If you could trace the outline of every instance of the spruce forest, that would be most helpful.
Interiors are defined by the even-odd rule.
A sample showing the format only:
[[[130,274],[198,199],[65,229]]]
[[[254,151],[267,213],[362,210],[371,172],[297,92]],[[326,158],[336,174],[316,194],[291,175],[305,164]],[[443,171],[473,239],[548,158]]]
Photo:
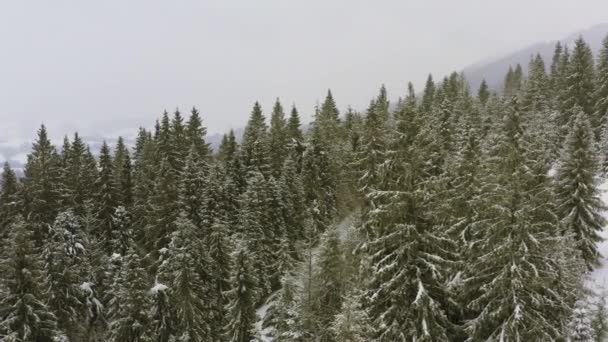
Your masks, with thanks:
[[[484,81],[478,89],[470,89],[465,76],[456,72],[442,79],[429,76],[424,89],[416,90],[411,84],[394,103],[383,85],[364,111],[340,110],[330,90],[315,109],[311,124],[302,122],[296,106],[285,107],[278,98],[266,115],[256,101],[241,139],[230,130],[215,152],[207,142],[203,111],[163,113],[151,130],[140,128],[134,147],[119,138],[117,144],[93,152],[78,133],[66,135],[62,146],[54,146],[44,125],[39,128],[21,176],[6,162],[0,182],[0,340],[6,342],[28,341],[97,342],[241,342],[260,341],[293,342],[582,341],[602,341],[608,334],[605,291],[589,286],[589,274],[601,265],[599,245],[606,223],[602,189],[608,170],[608,36],[596,57],[581,37],[571,46],[558,43],[551,61],[533,55],[526,74],[518,64],[506,71],[503,90],[494,93]]]

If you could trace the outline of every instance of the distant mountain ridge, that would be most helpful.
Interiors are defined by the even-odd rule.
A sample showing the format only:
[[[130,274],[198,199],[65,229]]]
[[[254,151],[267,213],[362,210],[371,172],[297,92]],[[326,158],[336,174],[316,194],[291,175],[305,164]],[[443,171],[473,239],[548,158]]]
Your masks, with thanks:
[[[544,42],[537,43],[507,55],[500,57],[475,63],[466,67],[462,70],[472,90],[476,91],[484,78],[491,90],[501,91],[505,75],[510,65],[514,67],[519,63],[522,67],[523,71],[527,73],[530,58],[537,53],[541,55],[545,62],[547,69],[550,67],[555,46],[557,40]],[[571,48],[575,40],[580,36],[589,44],[595,57],[600,49],[602,41],[608,33],[608,23],[593,25],[587,29],[573,33],[564,38],[558,40],[567,45]]]

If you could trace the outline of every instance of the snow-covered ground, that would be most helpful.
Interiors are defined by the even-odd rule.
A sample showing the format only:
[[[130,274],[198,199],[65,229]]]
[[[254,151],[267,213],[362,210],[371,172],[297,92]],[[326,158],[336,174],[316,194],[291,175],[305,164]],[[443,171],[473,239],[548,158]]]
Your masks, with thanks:
[[[266,303],[255,310],[259,320],[255,323],[257,338],[258,336],[260,342],[272,342],[273,339],[271,335],[273,328],[269,327],[263,329],[263,322],[270,306]],[[352,231],[355,220],[357,216],[357,211],[353,211],[353,212],[331,228],[329,229],[335,229],[338,233],[340,240],[344,242]],[[318,244],[311,252],[314,267],[315,262],[320,250],[320,244]],[[303,288],[304,276],[307,272],[304,268],[308,266],[303,264],[299,274],[303,276],[299,280],[299,285]]]

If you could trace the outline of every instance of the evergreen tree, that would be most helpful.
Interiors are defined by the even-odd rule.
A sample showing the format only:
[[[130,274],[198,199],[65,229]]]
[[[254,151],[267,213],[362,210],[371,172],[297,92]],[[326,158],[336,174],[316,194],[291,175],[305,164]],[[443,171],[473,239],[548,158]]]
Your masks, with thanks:
[[[123,137],[119,137],[116,146],[114,154],[113,180],[116,196],[116,204],[126,207],[130,207],[132,205],[133,197],[132,170],[130,154],[128,149],[124,143]]]
[[[211,263],[200,240],[196,234],[197,227],[183,215],[178,218],[176,225],[176,230],[172,235],[172,239],[165,257],[159,269],[159,278],[168,284],[171,292],[171,300],[175,310],[176,334],[179,341],[201,342],[210,340],[210,324],[209,305],[211,301],[210,294],[211,289],[208,268]]]
[[[577,244],[588,266],[591,267],[597,263],[599,256],[596,245],[601,240],[599,233],[603,228],[606,222],[601,213],[604,207],[601,201],[597,187],[596,173],[598,164],[595,154],[592,131],[586,114],[579,109],[577,116],[573,118],[570,134],[565,140],[557,176],[556,191],[559,214],[567,233],[574,235]]]
[[[189,119],[186,124],[186,146],[189,148],[194,148],[197,158],[204,160],[207,160],[211,154],[211,151],[208,143],[206,143],[205,138],[207,133],[207,129],[202,124],[202,120],[200,116],[199,111],[193,106]]]
[[[48,289],[48,306],[55,314],[60,329],[69,336],[76,336],[81,332],[84,313],[79,285],[84,281],[88,266],[85,256],[86,237],[78,219],[71,210],[59,214],[56,219],[51,230],[50,238],[46,242],[43,253]]]
[[[489,185],[483,195],[488,199],[488,206],[482,229],[483,234],[475,243],[478,256],[467,263],[471,275],[465,282],[466,295],[469,300],[468,309],[478,313],[475,318],[467,321],[466,330],[471,340],[554,340],[561,334],[562,324],[570,313],[570,300],[579,288],[580,270],[568,238],[561,235],[552,202],[553,194],[548,184],[547,167],[539,168],[526,141],[527,135],[522,126],[516,103],[512,102],[504,118],[499,139],[488,161],[491,167]],[[555,284],[550,292],[546,291],[546,284]]]
[[[598,124],[598,126],[594,126],[596,134],[596,137],[600,137],[601,131],[599,131],[600,127],[603,127],[608,124],[606,120],[606,113],[608,113],[608,34],[602,43],[602,47],[599,54],[597,64],[595,84],[595,92],[593,95],[593,100],[595,104],[593,115],[594,117],[594,123]]]
[[[489,88],[485,79],[483,79],[480,85],[477,96],[481,104],[484,105],[486,104],[490,96]]]
[[[11,223],[18,214],[18,209],[17,205],[18,201],[18,191],[19,191],[17,178],[9,163],[5,161],[0,180],[0,242],[7,235]]]
[[[107,252],[111,251],[111,242],[114,235],[113,230],[113,216],[116,205],[116,198],[114,178],[114,166],[109,147],[104,141],[100,150],[99,165],[99,175],[95,183],[95,187],[98,192],[96,197],[95,205],[98,217],[99,229],[97,234],[100,239],[105,242]]]
[[[134,248],[130,246],[128,252],[124,257],[121,269],[115,282],[115,293],[114,304],[116,311],[110,314],[112,318],[109,324],[108,335],[108,341],[117,342],[145,342],[152,341],[152,324],[150,313],[151,299],[149,295],[148,276],[146,271],[142,266],[141,260],[138,254]]]
[[[45,278],[43,274],[43,266],[33,243],[33,237],[22,218],[17,216],[11,227],[9,238],[2,247],[2,257],[0,261],[0,288],[5,291],[0,298],[0,338],[14,339],[12,341],[51,341],[58,333],[55,316],[45,303],[44,291],[45,285]]]
[[[568,325],[568,328],[570,341],[577,342],[592,342],[595,335],[595,333],[593,329],[589,311],[588,308],[588,304],[582,301],[578,301],[575,306],[573,313],[572,318]]]
[[[421,110],[424,112],[430,113],[432,109],[434,103],[435,97],[435,91],[436,91],[434,82],[431,74],[429,74],[427,79],[423,93],[421,104]]]
[[[318,320],[319,338],[320,341],[333,341],[330,327],[334,319],[334,316],[339,313],[342,305],[342,300],[344,293],[344,279],[343,275],[344,261],[338,234],[335,230],[330,230],[325,233],[320,250],[317,264],[318,270],[314,273],[315,293],[314,295],[316,300],[315,307],[316,314],[315,315]]]
[[[254,105],[253,109],[243,135],[243,139],[241,147],[242,162],[245,169],[248,171],[256,170],[266,174],[269,168],[268,151],[269,151],[267,126],[265,120],[260,104],[257,101]]]
[[[282,106],[277,97],[270,120],[269,139],[269,157],[273,176],[276,178],[280,177],[282,167],[288,151],[288,147],[287,124]]]
[[[228,316],[228,323],[226,327],[226,341],[231,342],[250,342],[254,336],[256,316],[255,309],[257,283],[257,280],[253,272],[245,246],[238,247],[233,256],[234,260],[233,274],[231,280],[231,289],[226,293],[229,297],[229,303],[227,308]]]
[[[211,231],[208,242],[209,248],[209,256],[211,260],[211,265],[212,270],[210,271],[211,279],[211,308],[212,316],[210,319],[210,338],[215,341],[222,340],[223,328],[227,325],[226,317],[227,315],[226,308],[228,301],[226,294],[230,287],[231,258],[230,253],[231,248],[227,238],[227,233],[225,224],[218,222],[211,227]]]
[[[32,147],[32,152],[28,155],[22,180],[23,186],[20,198],[22,199],[23,215],[28,218],[27,224],[31,226],[33,232],[33,236],[37,246],[41,246],[43,241],[48,235],[48,228],[52,223],[58,211],[61,197],[60,178],[60,162],[59,157],[54,147],[49,140],[44,124],[38,131],[38,135]]]
[[[592,115],[594,106],[593,95],[595,89],[594,84],[594,65],[592,53],[590,48],[580,36],[576,41],[570,59],[569,58],[565,82],[565,91],[563,99],[563,107],[569,118],[578,114],[575,109],[576,106],[580,107],[585,114]],[[593,127],[598,127],[599,122],[596,122],[595,118],[589,117]]]
[[[330,328],[334,338],[337,341],[364,342],[370,341],[372,333],[372,331],[367,314],[362,308],[356,297],[349,296],[345,299],[340,312],[336,316]]]

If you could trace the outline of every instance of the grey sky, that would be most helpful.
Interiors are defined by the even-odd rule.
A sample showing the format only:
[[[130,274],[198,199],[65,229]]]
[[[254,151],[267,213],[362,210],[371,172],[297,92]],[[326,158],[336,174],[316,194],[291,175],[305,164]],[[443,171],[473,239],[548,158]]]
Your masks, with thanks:
[[[328,87],[332,89],[340,107],[363,108],[384,82],[393,98],[403,93],[408,80],[420,87],[428,72],[441,75],[480,60],[516,49],[541,40],[558,39],[572,32],[608,20],[608,0],[546,0],[372,1],[340,0],[274,1],[114,0],[92,1],[35,0],[15,1],[4,0],[0,4],[0,117],[2,124],[0,140],[31,139],[38,124],[45,122],[55,138],[73,129],[89,135],[135,134],[138,125],[150,126],[165,108],[172,111],[177,105],[184,111],[195,105],[200,108],[211,133],[243,125],[255,100],[261,101],[267,114],[276,96],[287,106],[295,102],[304,116],[308,118],[316,101],[323,98]]]

